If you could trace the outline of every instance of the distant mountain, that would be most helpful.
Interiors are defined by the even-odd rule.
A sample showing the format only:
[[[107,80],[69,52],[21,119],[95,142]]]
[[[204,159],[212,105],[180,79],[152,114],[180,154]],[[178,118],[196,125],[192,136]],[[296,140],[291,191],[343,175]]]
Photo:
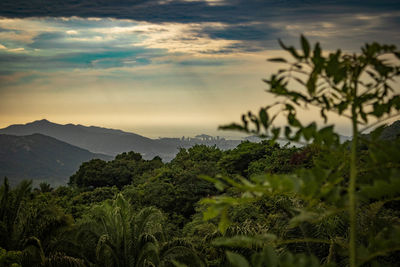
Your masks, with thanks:
[[[46,181],[55,186],[66,183],[71,175],[75,173],[83,162],[88,161],[94,158],[99,158],[105,160],[112,160],[111,156],[100,154],[95,154],[83,149],[58,140],[54,138],[40,134],[36,134],[25,136],[17,136],[0,134],[0,180],[7,176],[13,185],[24,179],[32,179],[35,181]]]
[[[165,160],[171,160],[178,150],[176,146],[160,140],[156,140],[144,137],[137,134],[125,132],[124,131],[104,128],[92,126],[88,127],[87,126],[70,124],[63,125],[50,122],[44,119],[25,124],[13,125],[0,129],[0,134],[7,134],[20,136],[38,133],[46,135],[68,143],[88,150],[95,153],[102,153],[114,156],[123,152],[131,151],[140,152],[145,159],[151,159],[157,155],[161,157]]]
[[[136,134],[114,129],[109,129],[100,127],[69,124],[64,125],[50,122],[44,119],[25,124],[21,124],[11,125],[0,130],[0,134],[5,134],[21,136],[37,133],[43,134],[85,149],[95,153],[101,153],[114,156],[124,152],[134,151],[142,154],[144,159],[151,159],[158,155],[165,161],[169,161],[173,159],[179,150],[179,148],[188,148],[198,144],[202,144],[211,146],[215,145],[221,149],[231,149],[237,146],[243,140],[228,140],[203,134],[192,138],[168,138],[152,139]]]
[[[386,140],[393,140],[400,137],[400,120],[398,120],[396,121],[390,125],[385,127],[382,132],[380,138]]]

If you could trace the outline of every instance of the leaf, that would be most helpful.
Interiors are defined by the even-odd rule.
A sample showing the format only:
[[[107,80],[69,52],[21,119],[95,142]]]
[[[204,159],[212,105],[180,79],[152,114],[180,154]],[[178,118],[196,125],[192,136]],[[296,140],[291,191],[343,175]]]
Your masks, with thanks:
[[[293,79],[297,81],[299,83],[304,86],[306,86],[306,83],[304,81],[297,77],[293,77]]]
[[[230,262],[231,266],[236,267],[248,267],[250,266],[247,260],[242,255],[228,251],[226,251],[226,255],[229,262]]]
[[[324,119],[324,123],[327,123],[328,117],[326,115],[325,110],[323,107],[320,112],[321,117]]]
[[[298,54],[296,50],[295,51],[294,47],[290,46],[292,47],[288,47],[279,39],[278,41],[281,47],[285,50],[291,53],[293,57],[297,59],[301,59],[301,58]]]
[[[268,129],[269,125],[268,118],[269,120],[268,115],[265,108],[261,108],[259,112],[259,117],[261,122],[265,129]]]
[[[343,101],[338,105],[337,106],[337,107],[339,114],[342,114],[344,110],[345,111],[348,107],[349,103],[348,101]]]
[[[171,260],[171,261],[175,267],[189,267],[187,265],[174,260]]]
[[[319,42],[318,41],[315,45],[314,50],[314,58],[318,59],[321,58],[321,50]]]
[[[274,128],[271,130],[273,137],[273,139],[277,139],[278,138],[280,134],[281,128]]]
[[[233,124],[219,126],[219,129],[224,130],[232,130],[245,131],[245,128],[242,126],[238,124],[234,123],[231,123]]]
[[[224,207],[219,205],[218,205],[214,204],[216,205],[211,205],[207,207],[206,211],[203,212],[203,220],[207,221],[208,220],[212,219],[220,215],[220,214]]]
[[[287,60],[283,58],[272,58],[270,59],[267,60],[271,62],[276,62],[287,63]]]
[[[314,70],[310,75],[306,84],[306,86],[310,95],[314,95],[314,94],[316,90],[316,84],[318,79],[318,75]]]
[[[314,122],[312,123],[311,123],[306,127],[302,129],[302,132],[304,137],[307,141],[309,140],[315,135],[316,131],[316,123]]]
[[[304,54],[304,57],[307,58],[309,57],[310,53],[310,46],[308,41],[302,34],[301,36],[301,43]]]
[[[252,256],[252,263],[254,267],[260,267],[264,266],[273,267],[277,267],[279,262],[279,258],[273,247],[269,246],[265,246],[262,251],[261,253],[257,253]]]
[[[301,127],[301,123],[300,122],[296,117],[294,113],[289,113],[287,119],[288,117],[288,121],[289,125],[293,126],[294,127]]]
[[[318,219],[320,216],[320,214],[314,212],[310,212],[305,210],[302,210],[298,215],[292,218],[291,219],[289,223],[289,228],[294,228],[300,225],[301,223],[306,222],[311,222],[311,223]]]
[[[223,234],[225,234],[226,231],[230,224],[230,223],[227,212],[227,207],[225,207],[222,212],[221,214],[221,218],[218,225],[218,230]]]
[[[360,194],[365,197],[369,199],[377,199],[377,200],[385,198],[391,198],[398,197],[400,194],[400,174],[398,171],[394,171],[389,179],[390,180],[374,180],[372,184],[368,185],[361,185],[360,188],[361,186]]]
[[[288,47],[279,39],[278,38],[278,42],[281,47],[285,50],[288,50]]]

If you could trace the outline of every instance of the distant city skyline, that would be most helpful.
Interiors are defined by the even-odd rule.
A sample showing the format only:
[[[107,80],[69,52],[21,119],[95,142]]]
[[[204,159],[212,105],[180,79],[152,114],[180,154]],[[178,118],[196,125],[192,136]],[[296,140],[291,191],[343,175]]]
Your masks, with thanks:
[[[392,0],[374,1],[311,1],[203,0],[91,1],[81,0],[69,2],[49,1],[44,8],[43,1],[35,0],[10,1],[4,0],[0,4],[0,127],[42,119],[62,124],[70,123],[119,129],[153,138],[191,136],[203,133],[215,136],[239,136],[239,133],[217,131],[218,126],[240,120],[240,115],[249,110],[258,111],[259,107],[271,104],[275,100],[264,92],[266,85],[261,81],[279,68],[275,64],[265,62],[267,58],[284,55],[276,40],[281,39],[286,43],[298,46],[300,33],[305,34],[311,42],[320,41],[324,49],[341,48],[346,51],[357,51],[366,42],[376,41],[400,46],[400,2]],[[340,133],[349,136],[347,121],[333,116],[330,123],[335,123]],[[302,114],[304,121],[312,121],[318,118],[312,110]]]

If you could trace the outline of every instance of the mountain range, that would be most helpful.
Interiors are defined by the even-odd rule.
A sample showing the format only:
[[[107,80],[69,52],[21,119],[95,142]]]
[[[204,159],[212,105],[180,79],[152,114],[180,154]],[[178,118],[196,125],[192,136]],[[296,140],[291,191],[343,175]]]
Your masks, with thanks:
[[[78,147],[89,150],[94,153],[100,153],[114,156],[123,152],[130,151],[140,152],[145,159],[150,159],[155,156],[159,156],[163,158],[169,158],[170,155],[177,151],[177,147],[161,141],[148,138],[137,134],[125,132],[120,130],[110,129],[92,126],[88,126],[69,124],[64,125],[51,122],[44,119],[25,124],[21,124],[11,125],[0,130],[0,134],[6,134],[20,136],[29,135],[37,133],[49,136]]]
[[[65,184],[69,177],[79,168],[80,164],[94,158],[99,158],[105,160],[110,160],[116,155],[124,152],[133,151],[138,152],[146,159],[151,159],[156,156],[160,156],[165,162],[173,159],[180,148],[188,148],[196,144],[215,145],[221,149],[231,149],[237,146],[242,140],[227,140],[222,138],[205,135],[199,135],[193,138],[168,138],[152,139],[133,133],[99,127],[68,124],[64,125],[51,122],[45,119],[23,124],[11,125],[0,130],[0,180],[7,176],[14,184],[23,179],[30,179],[49,182],[53,185]],[[397,121],[384,129],[381,135],[382,139],[393,139],[399,136],[400,130],[400,121]],[[248,137],[249,141],[260,142],[260,138]]]
[[[168,138],[152,139],[136,134],[115,129],[111,129],[94,126],[88,126],[69,124],[64,125],[51,122],[45,119],[23,124],[14,124],[0,130],[0,134],[4,134],[20,136],[29,135],[38,133],[55,138],[59,140],[81,148],[86,149],[94,153],[99,153],[114,156],[124,152],[133,151],[140,153],[144,158],[149,160],[159,155],[165,161],[169,161],[173,159],[179,150],[179,148],[188,148],[196,144],[215,145],[221,149],[230,149],[235,147],[243,140],[227,140],[219,137],[215,138],[211,136],[202,134],[192,138]]]
[[[31,179],[38,183],[42,181],[50,182],[53,186],[57,185],[66,184],[70,176],[78,169],[82,162],[88,161],[94,158],[98,158],[111,161],[112,157],[104,154],[96,154],[89,151],[61,141],[51,137],[36,133],[31,135],[19,136],[0,134],[0,180],[7,176],[13,186],[24,179]]]
[[[144,159],[151,159],[159,155],[165,162],[173,159],[180,148],[188,148],[196,144],[216,145],[222,149],[229,149],[237,146],[242,140],[227,140],[223,138],[216,138],[206,135],[200,135],[193,138],[170,138],[152,139],[133,133],[93,126],[88,126],[69,124],[61,125],[44,119],[28,123],[11,125],[0,130],[0,182],[6,175],[14,185],[23,179],[33,179],[36,184],[40,181],[46,181],[54,185],[65,184],[69,177],[77,171],[81,163],[94,158],[99,158],[105,160],[110,160],[119,153],[134,151],[140,153]]]

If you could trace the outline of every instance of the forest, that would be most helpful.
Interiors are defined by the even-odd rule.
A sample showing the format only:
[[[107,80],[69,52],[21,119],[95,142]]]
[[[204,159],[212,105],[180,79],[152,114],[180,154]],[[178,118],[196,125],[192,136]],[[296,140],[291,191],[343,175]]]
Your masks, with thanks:
[[[323,52],[318,42],[313,46],[301,35],[299,49],[280,43],[282,49],[288,52],[288,57],[268,59],[283,67],[264,81],[268,92],[277,98],[276,104],[260,108],[258,113],[248,112],[243,114],[241,122],[220,126],[221,129],[235,130],[259,136],[265,140],[256,144],[246,140],[233,149],[223,151],[214,146],[196,145],[190,148],[182,148],[171,162],[164,163],[159,156],[147,161],[137,152],[120,153],[111,161],[96,159],[83,163],[75,174],[71,176],[68,185],[52,188],[47,182],[34,189],[30,180],[11,188],[6,178],[0,189],[0,266],[209,266],[399,266],[400,255],[400,137],[389,133],[383,124],[397,115],[400,109],[400,97],[396,92],[396,80],[400,75],[400,54],[395,46],[373,43],[365,45],[359,53],[347,54],[341,51]],[[330,112],[348,118],[353,140],[342,143],[330,122]],[[302,123],[300,110],[311,106],[315,107],[326,124]],[[281,127],[274,121],[281,116],[287,123]],[[283,146],[275,142],[281,139],[288,140],[288,144]]]

